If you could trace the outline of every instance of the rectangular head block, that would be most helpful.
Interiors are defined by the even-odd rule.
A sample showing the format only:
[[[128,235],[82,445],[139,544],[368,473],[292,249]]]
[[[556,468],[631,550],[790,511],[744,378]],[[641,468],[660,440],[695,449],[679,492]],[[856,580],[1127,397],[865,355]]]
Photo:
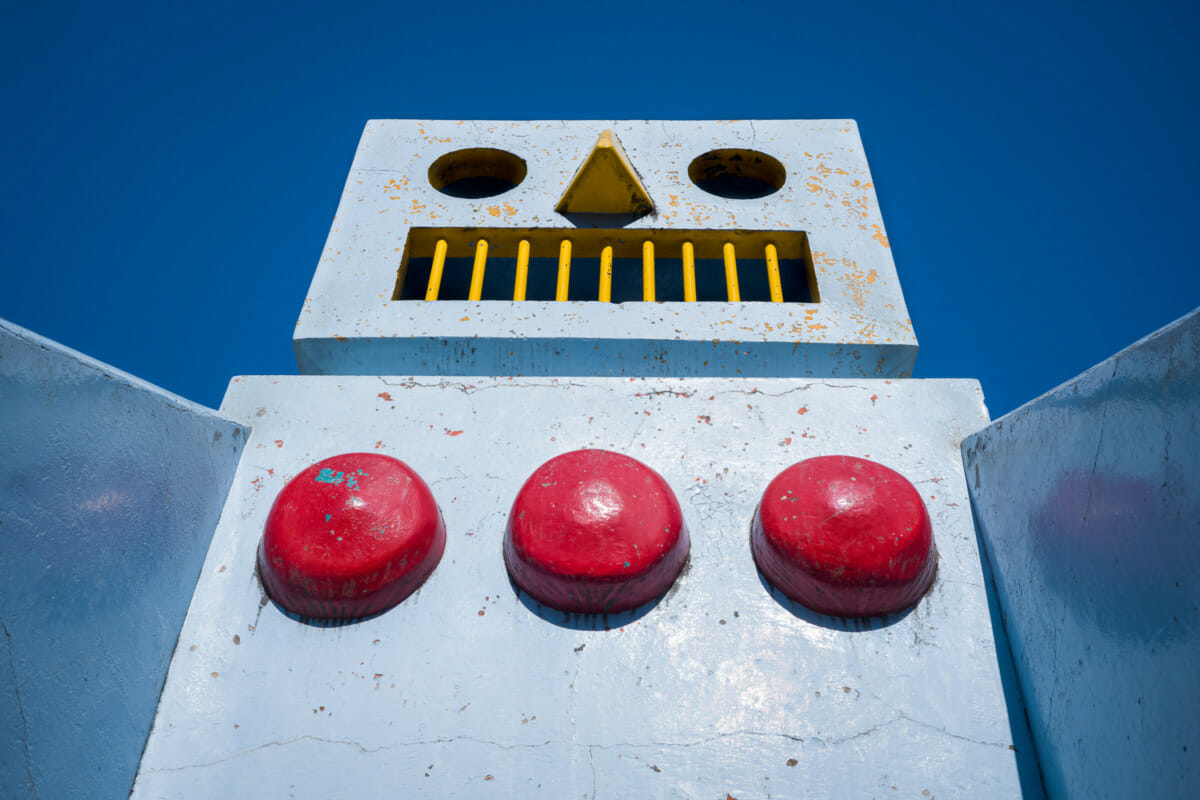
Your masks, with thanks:
[[[453,375],[908,376],[917,350],[857,127],[853,121],[526,121],[492,122],[389,120],[368,122],[294,336],[298,362],[305,373]]]

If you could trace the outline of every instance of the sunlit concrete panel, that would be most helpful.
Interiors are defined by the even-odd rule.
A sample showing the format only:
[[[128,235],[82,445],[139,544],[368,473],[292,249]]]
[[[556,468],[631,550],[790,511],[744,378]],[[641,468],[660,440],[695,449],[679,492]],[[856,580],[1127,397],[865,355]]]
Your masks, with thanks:
[[[859,132],[853,120],[648,121],[642,120],[499,121],[371,120],[365,127],[328,238],[293,334],[300,370],[315,374],[819,376],[907,377],[918,349]],[[606,129],[615,136],[655,207],[641,216],[559,213],[560,199]],[[715,151],[759,154],[778,163],[777,184],[764,196],[746,197],[693,179],[693,166]],[[464,197],[440,189],[438,165],[449,163],[489,181],[510,162],[523,165],[510,187],[492,196]],[[449,243],[438,299],[426,301],[427,280],[414,281],[420,257],[433,258],[439,237]],[[784,302],[770,302],[766,241],[777,243],[783,277],[808,287],[792,296],[787,279],[780,282]],[[470,274],[480,240],[487,241],[479,300],[451,290],[455,275]],[[527,296],[514,303],[517,238],[531,245]],[[605,242],[614,248],[612,303],[599,301],[600,258]],[[684,301],[683,241],[694,243],[697,302]],[[655,302],[644,302],[644,244],[655,238]],[[573,241],[565,300],[555,300],[561,241]],[[722,243],[733,244],[739,299],[730,301]],[[802,258],[787,260],[788,243],[802,241]],[[481,166],[469,153],[502,154]]]
[[[1057,798],[1190,797],[1200,792],[1200,682],[1196,659],[1200,651],[1200,314],[1197,310],[963,441],[971,497],[992,567],[1050,795]]]
[[[648,338],[621,340],[619,347],[604,339],[530,337],[525,339],[428,337],[403,340],[372,338],[350,340],[316,339],[295,347],[301,374],[374,374],[394,365],[398,347],[404,348],[403,364],[415,375],[464,376],[484,365],[499,374],[512,374],[526,377],[653,376],[759,377],[856,375],[875,378],[901,378],[910,376],[917,353],[917,346],[812,344],[802,346],[789,342],[749,344],[725,341],[664,341]],[[608,316],[616,326],[616,315],[599,304],[592,304],[578,316],[594,319],[600,329]],[[499,318],[512,311],[514,303],[499,303],[505,310],[474,309],[479,316]]]
[[[1004,681],[1008,657],[993,625],[959,451],[960,439],[988,422],[980,391],[974,381],[557,378],[237,377],[221,410],[254,426],[188,613],[135,787],[135,799],[273,796],[327,800],[397,794],[429,797],[662,798],[1040,797],[1040,781],[1020,702]],[[440,564],[419,590],[395,608],[368,620],[327,628],[288,616],[264,594],[256,574],[256,552],[271,504],[288,481],[312,463],[341,452],[381,453],[401,458],[425,479],[444,513],[448,541]],[[661,602],[609,617],[567,615],[539,605],[511,584],[500,550],[505,523],[520,486],[541,463],[564,452],[589,446],[631,455],[661,473],[679,499],[691,541],[690,563]],[[927,504],[940,557],[935,585],[909,613],[857,622],[815,615],[770,589],[756,571],[749,540],[751,518],[769,480],[797,460],[830,453],[872,458],[906,475]]]
[[[0,322],[0,575],[0,797],[124,798],[130,790],[177,636],[246,436],[245,425],[186,401],[8,323]]]

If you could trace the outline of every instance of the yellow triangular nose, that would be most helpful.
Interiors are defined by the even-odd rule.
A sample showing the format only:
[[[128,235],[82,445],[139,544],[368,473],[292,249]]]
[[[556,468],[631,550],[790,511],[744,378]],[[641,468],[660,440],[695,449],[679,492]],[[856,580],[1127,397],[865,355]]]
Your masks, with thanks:
[[[643,215],[654,211],[653,203],[612,131],[605,130],[556,205],[556,211],[563,214],[582,213]]]

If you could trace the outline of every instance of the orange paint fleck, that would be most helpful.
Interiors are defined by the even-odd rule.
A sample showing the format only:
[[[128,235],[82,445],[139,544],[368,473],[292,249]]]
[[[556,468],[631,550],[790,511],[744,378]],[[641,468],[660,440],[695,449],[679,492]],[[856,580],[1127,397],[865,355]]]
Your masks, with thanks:
[[[384,445],[381,439],[374,444],[375,449],[380,449],[384,448]]]
[[[697,420],[711,426],[711,416],[707,415],[698,415]]]
[[[807,406],[803,406],[796,412],[800,415],[802,415],[808,413],[808,409]]]
[[[461,435],[465,431],[461,430],[450,431],[448,428],[446,431],[446,435],[453,437]]]
[[[882,230],[879,225],[873,223],[872,228],[876,231],[871,237],[885,248],[891,248],[887,237]]]
[[[274,444],[275,444],[277,448],[282,448],[284,443],[283,440],[274,440]]]
[[[490,206],[486,208],[490,215],[494,217],[499,217],[501,213],[501,210],[499,206]]]
[[[393,401],[392,396],[387,392],[381,392],[376,396],[386,401],[391,402]]]

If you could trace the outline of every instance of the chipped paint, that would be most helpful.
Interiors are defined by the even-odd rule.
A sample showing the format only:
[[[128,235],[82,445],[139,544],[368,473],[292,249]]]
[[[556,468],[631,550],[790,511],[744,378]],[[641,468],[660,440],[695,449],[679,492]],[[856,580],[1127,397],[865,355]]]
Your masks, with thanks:
[[[622,121],[523,122],[399,121],[375,120],[367,125],[334,223],[293,337],[301,370],[315,372],[509,374],[696,374],[901,375],[911,373],[916,344],[883,228],[872,181],[855,125],[840,121],[762,120],[732,122]],[[429,305],[390,300],[397,286],[397,260],[412,228],[496,226],[519,228],[563,227],[571,221],[554,211],[554,204],[604,129],[613,129],[649,195],[659,201],[658,213],[625,224],[632,235],[637,229],[800,230],[808,233],[821,314],[797,323],[804,304],[635,302],[606,307],[594,301],[569,300],[555,305],[532,301],[526,313],[515,313],[505,301],[442,301]],[[528,176],[514,189],[482,202],[443,196],[424,177],[432,161],[454,150],[485,146],[509,151],[529,164]],[[789,176],[780,191],[755,200],[730,200],[703,192],[688,178],[688,165],[696,154],[722,148],[745,148],[766,152],[783,164]],[[715,341],[737,354],[738,367],[701,349],[677,348],[666,362],[657,343]],[[659,274],[656,281],[660,296],[673,279]],[[818,345],[796,358],[796,345]],[[379,215],[387,209],[403,209],[403,215]]]
[[[271,408],[257,423],[242,475],[297,474],[334,441],[340,450],[368,450],[382,431],[400,431],[397,452],[426,478],[443,508],[448,556],[416,595],[379,617],[331,630],[305,625],[263,602],[254,576],[255,548],[276,492],[237,492],[222,519],[172,666],[132,800],[168,795],[238,796],[250,789],[282,785],[310,764],[329,766],[305,787],[309,796],[343,792],[369,797],[386,780],[437,797],[473,796],[483,783],[523,797],[642,796],[704,776],[732,796],[750,796],[743,787],[768,775],[775,796],[873,796],[894,784],[916,796],[1019,797],[1019,765],[1031,763],[1006,708],[956,436],[986,419],[974,382],[723,379],[352,377],[244,378],[226,397],[225,411],[236,416]],[[857,625],[805,614],[763,587],[750,557],[746,531],[765,484],[782,466],[809,455],[834,453],[877,458],[925,489],[940,553],[939,582],[911,614]],[[613,449],[643,458],[675,491],[694,540],[690,567],[658,605],[605,619],[572,617],[545,609],[513,590],[498,551],[498,534],[524,479],[544,460],[581,446]],[[463,642],[474,643],[486,657],[463,657]],[[497,409],[520,408],[497,427]],[[379,403],[381,389],[404,401]]]

